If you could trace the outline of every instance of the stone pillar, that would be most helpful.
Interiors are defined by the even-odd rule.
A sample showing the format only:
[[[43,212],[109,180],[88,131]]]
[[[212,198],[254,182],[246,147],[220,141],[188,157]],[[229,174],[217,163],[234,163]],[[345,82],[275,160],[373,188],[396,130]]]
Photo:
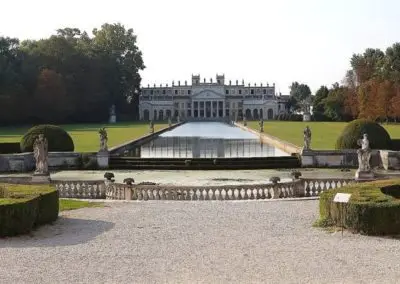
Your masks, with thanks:
[[[225,117],[226,112],[225,99],[223,102],[223,117]]]
[[[102,169],[107,169],[109,166],[109,152],[107,151],[99,151],[97,154],[97,163],[99,168]]]
[[[204,101],[204,105],[203,103],[204,109],[203,116],[205,119],[206,115],[206,109],[207,101]]]
[[[213,101],[209,102],[211,103],[210,107],[211,117],[214,117]]]

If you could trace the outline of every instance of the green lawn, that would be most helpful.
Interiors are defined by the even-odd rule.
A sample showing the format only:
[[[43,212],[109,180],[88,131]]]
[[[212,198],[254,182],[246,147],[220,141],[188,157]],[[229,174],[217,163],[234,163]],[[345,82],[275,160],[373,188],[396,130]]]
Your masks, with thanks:
[[[83,124],[61,125],[71,136],[74,142],[76,152],[96,152],[99,148],[99,137],[98,130],[102,127],[106,127],[108,134],[108,142],[109,148],[137,138],[149,133],[149,122],[123,122],[125,123],[107,124]],[[19,142],[22,137],[30,127],[0,127],[0,142]],[[168,127],[168,123],[155,123],[155,131]]]
[[[310,126],[312,133],[312,139],[311,146],[313,149],[326,150],[335,148],[335,143],[337,138],[347,124],[343,122],[301,122],[279,121],[264,121],[264,132],[271,135],[287,141],[299,146],[303,146],[303,131],[306,126]],[[389,124],[384,126],[389,133],[392,139],[400,139],[400,124]],[[259,121],[248,121],[248,126],[256,130],[259,130]]]
[[[92,202],[76,200],[60,199],[59,202],[59,207],[60,211],[75,210],[75,209],[86,208],[100,207],[104,207],[104,204],[100,202]]]

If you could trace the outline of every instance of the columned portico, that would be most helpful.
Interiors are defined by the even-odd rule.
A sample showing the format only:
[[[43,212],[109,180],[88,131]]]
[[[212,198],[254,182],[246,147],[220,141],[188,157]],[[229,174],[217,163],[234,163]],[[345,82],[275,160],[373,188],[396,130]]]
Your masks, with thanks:
[[[192,109],[194,110],[192,115],[196,118],[200,118],[201,117],[206,118],[217,117],[217,118],[221,117],[225,117],[225,101],[213,100],[193,100],[191,103]]]

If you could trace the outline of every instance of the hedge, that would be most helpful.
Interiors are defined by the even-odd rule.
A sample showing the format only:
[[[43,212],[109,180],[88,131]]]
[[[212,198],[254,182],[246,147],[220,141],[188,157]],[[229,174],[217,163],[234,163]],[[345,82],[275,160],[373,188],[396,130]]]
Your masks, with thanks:
[[[400,196],[400,179],[392,180],[378,181],[366,183],[357,183],[338,189],[323,192],[320,197],[320,220],[316,223],[322,226],[341,226],[341,210],[343,210],[343,219],[344,227],[351,231],[369,235],[394,235],[400,233],[400,199],[397,198]],[[337,192],[352,194],[349,203],[334,203],[333,200]]]
[[[43,134],[48,141],[48,152],[74,152],[74,145],[73,141],[71,137],[65,130],[58,126],[52,125],[37,125],[28,130],[22,138],[20,142],[20,146],[21,152],[33,152],[33,145],[36,138],[39,134]]]
[[[344,128],[341,134],[337,139],[335,149],[357,149],[361,147],[357,143],[358,140],[363,138],[363,134],[367,133],[371,149],[384,149],[386,150],[391,149],[391,140],[390,136],[386,130],[379,124],[375,122],[363,119],[359,119],[351,122]]]
[[[34,227],[53,222],[58,218],[59,206],[59,197],[58,192],[52,186],[46,185],[15,185],[8,184],[4,185],[7,189],[7,198],[0,199],[0,237],[11,236],[29,233]]]
[[[10,154],[19,153],[21,152],[20,147],[20,143],[16,142],[3,142],[5,143],[0,143],[0,154]]]

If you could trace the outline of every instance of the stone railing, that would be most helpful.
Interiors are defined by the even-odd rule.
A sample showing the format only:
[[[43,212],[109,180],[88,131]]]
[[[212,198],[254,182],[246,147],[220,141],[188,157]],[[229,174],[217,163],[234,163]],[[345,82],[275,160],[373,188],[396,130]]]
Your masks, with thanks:
[[[331,189],[341,188],[342,187],[355,182],[355,180],[353,179],[301,179],[302,182],[304,187],[304,192],[306,197],[319,196],[321,192]]]
[[[271,184],[233,185],[211,186],[175,186],[153,185],[129,185],[118,183],[99,181],[52,181],[58,190],[61,198],[100,199],[125,200],[185,200],[189,201],[193,200],[246,200],[269,199],[287,198],[304,197],[318,197],[322,191],[338,188],[356,182],[351,179],[298,179],[293,181],[283,183]]]
[[[103,180],[89,181],[69,181],[53,180],[51,184],[54,184],[59,192],[60,198],[68,198],[89,199],[105,199],[106,195],[105,184]]]

